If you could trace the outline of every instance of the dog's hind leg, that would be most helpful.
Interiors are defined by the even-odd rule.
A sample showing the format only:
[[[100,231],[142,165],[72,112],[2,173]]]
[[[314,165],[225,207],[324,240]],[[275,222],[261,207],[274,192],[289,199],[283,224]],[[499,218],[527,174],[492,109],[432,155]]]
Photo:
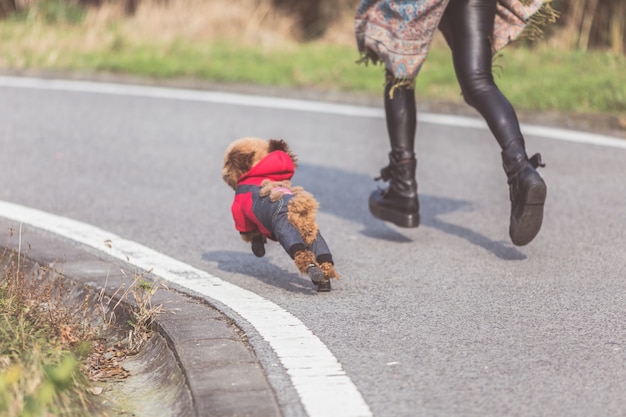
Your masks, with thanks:
[[[319,231],[313,243],[308,247],[315,255],[318,263],[326,279],[339,279],[339,275],[336,271],[334,267],[333,257],[327,244]]]
[[[318,226],[316,222],[316,215],[318,210],[319,204],[309,192],[301,191],[289,200],[287,214],[288,220],[299,233],[302,237],[306,245],[309,246],[313,243],[318,233]]]
[[[318,292],[327,292],[331,290],[330,281],[325,275],[316,260],[314,253],[308,250],[302,250],[295,253],[294,260],[296,266],[301,273],[308,275],[311,280],[318,288]]]

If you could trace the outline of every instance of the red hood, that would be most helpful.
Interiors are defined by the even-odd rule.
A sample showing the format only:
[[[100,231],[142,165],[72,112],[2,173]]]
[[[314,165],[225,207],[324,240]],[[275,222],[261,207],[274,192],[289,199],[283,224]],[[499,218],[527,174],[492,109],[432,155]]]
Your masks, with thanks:
[[[239,179],[239,184],[260,185],[263,180],[268,179],[272,181],[290,180],[294,174],[295,168],[294,164],[291,158],[286,152],[276,150],[270,153]]]

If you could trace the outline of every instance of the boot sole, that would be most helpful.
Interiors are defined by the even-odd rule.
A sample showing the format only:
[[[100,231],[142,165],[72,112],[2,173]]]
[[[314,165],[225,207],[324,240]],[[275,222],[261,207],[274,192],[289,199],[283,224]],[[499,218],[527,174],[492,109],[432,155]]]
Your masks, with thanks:
[[[384,208],[379,206],[375,205],[370,201],[369,205],[369,209],[373,216],[381,220],[385,221],[390,222],[400,227],[407,228],[415,228],[419,226],[420,222],[420,218],[419,213],[403,213]]]
[[[317,291],[320,292],[330,292],[331,290],[331,283],[329,279],[323,279],[323,280],[319,282]]]
[[[537,235],[542,225],[544,204],[547,196],[547,188],[544,181],[541,179],[528,187],[524,201],[524,206],[521,214],[518,219],[511,215],[510,232],[510,237],[514,245],[519,246],[524,246],[533,240]]]

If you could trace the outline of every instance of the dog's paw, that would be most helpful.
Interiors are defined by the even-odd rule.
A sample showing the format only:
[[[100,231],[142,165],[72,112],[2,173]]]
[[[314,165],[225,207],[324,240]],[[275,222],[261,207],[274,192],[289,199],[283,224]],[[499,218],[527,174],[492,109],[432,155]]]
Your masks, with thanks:
[[[254,255],[258,257],[263,257],[265,254],[265,244],[266,240],[264,236],[260,235],[257,235],[252,239],[251,244],[251,248]]]
[[[318,292],[330,292],[331,288],[330,280],[325,276],[323,271],[317,266],[312,263],[307,269],[307,274],[313,283],[317,288]]]
[[[306,271],[307,274],[311,280],[315,285],[319,285],[319,283],[325,279],[324,274],[320,268],[314,264],[310,264],[312,265],[309,265]]]
[[[324,262],[320,264],[320,268],[326,278],[339,279],[339,275],[336,271],[333,264],[330,262]]]

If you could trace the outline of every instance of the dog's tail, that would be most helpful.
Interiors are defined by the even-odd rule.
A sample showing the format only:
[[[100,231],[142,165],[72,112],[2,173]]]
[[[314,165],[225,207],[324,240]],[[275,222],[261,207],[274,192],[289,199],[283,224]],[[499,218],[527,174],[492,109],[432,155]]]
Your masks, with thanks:
[[[319,204],[311,194],[305,191],[300,191],[288,202],[288,220],[299,232],[307,246],[311,245],[317,236],[318,228],[316,221],[316,216]]]

